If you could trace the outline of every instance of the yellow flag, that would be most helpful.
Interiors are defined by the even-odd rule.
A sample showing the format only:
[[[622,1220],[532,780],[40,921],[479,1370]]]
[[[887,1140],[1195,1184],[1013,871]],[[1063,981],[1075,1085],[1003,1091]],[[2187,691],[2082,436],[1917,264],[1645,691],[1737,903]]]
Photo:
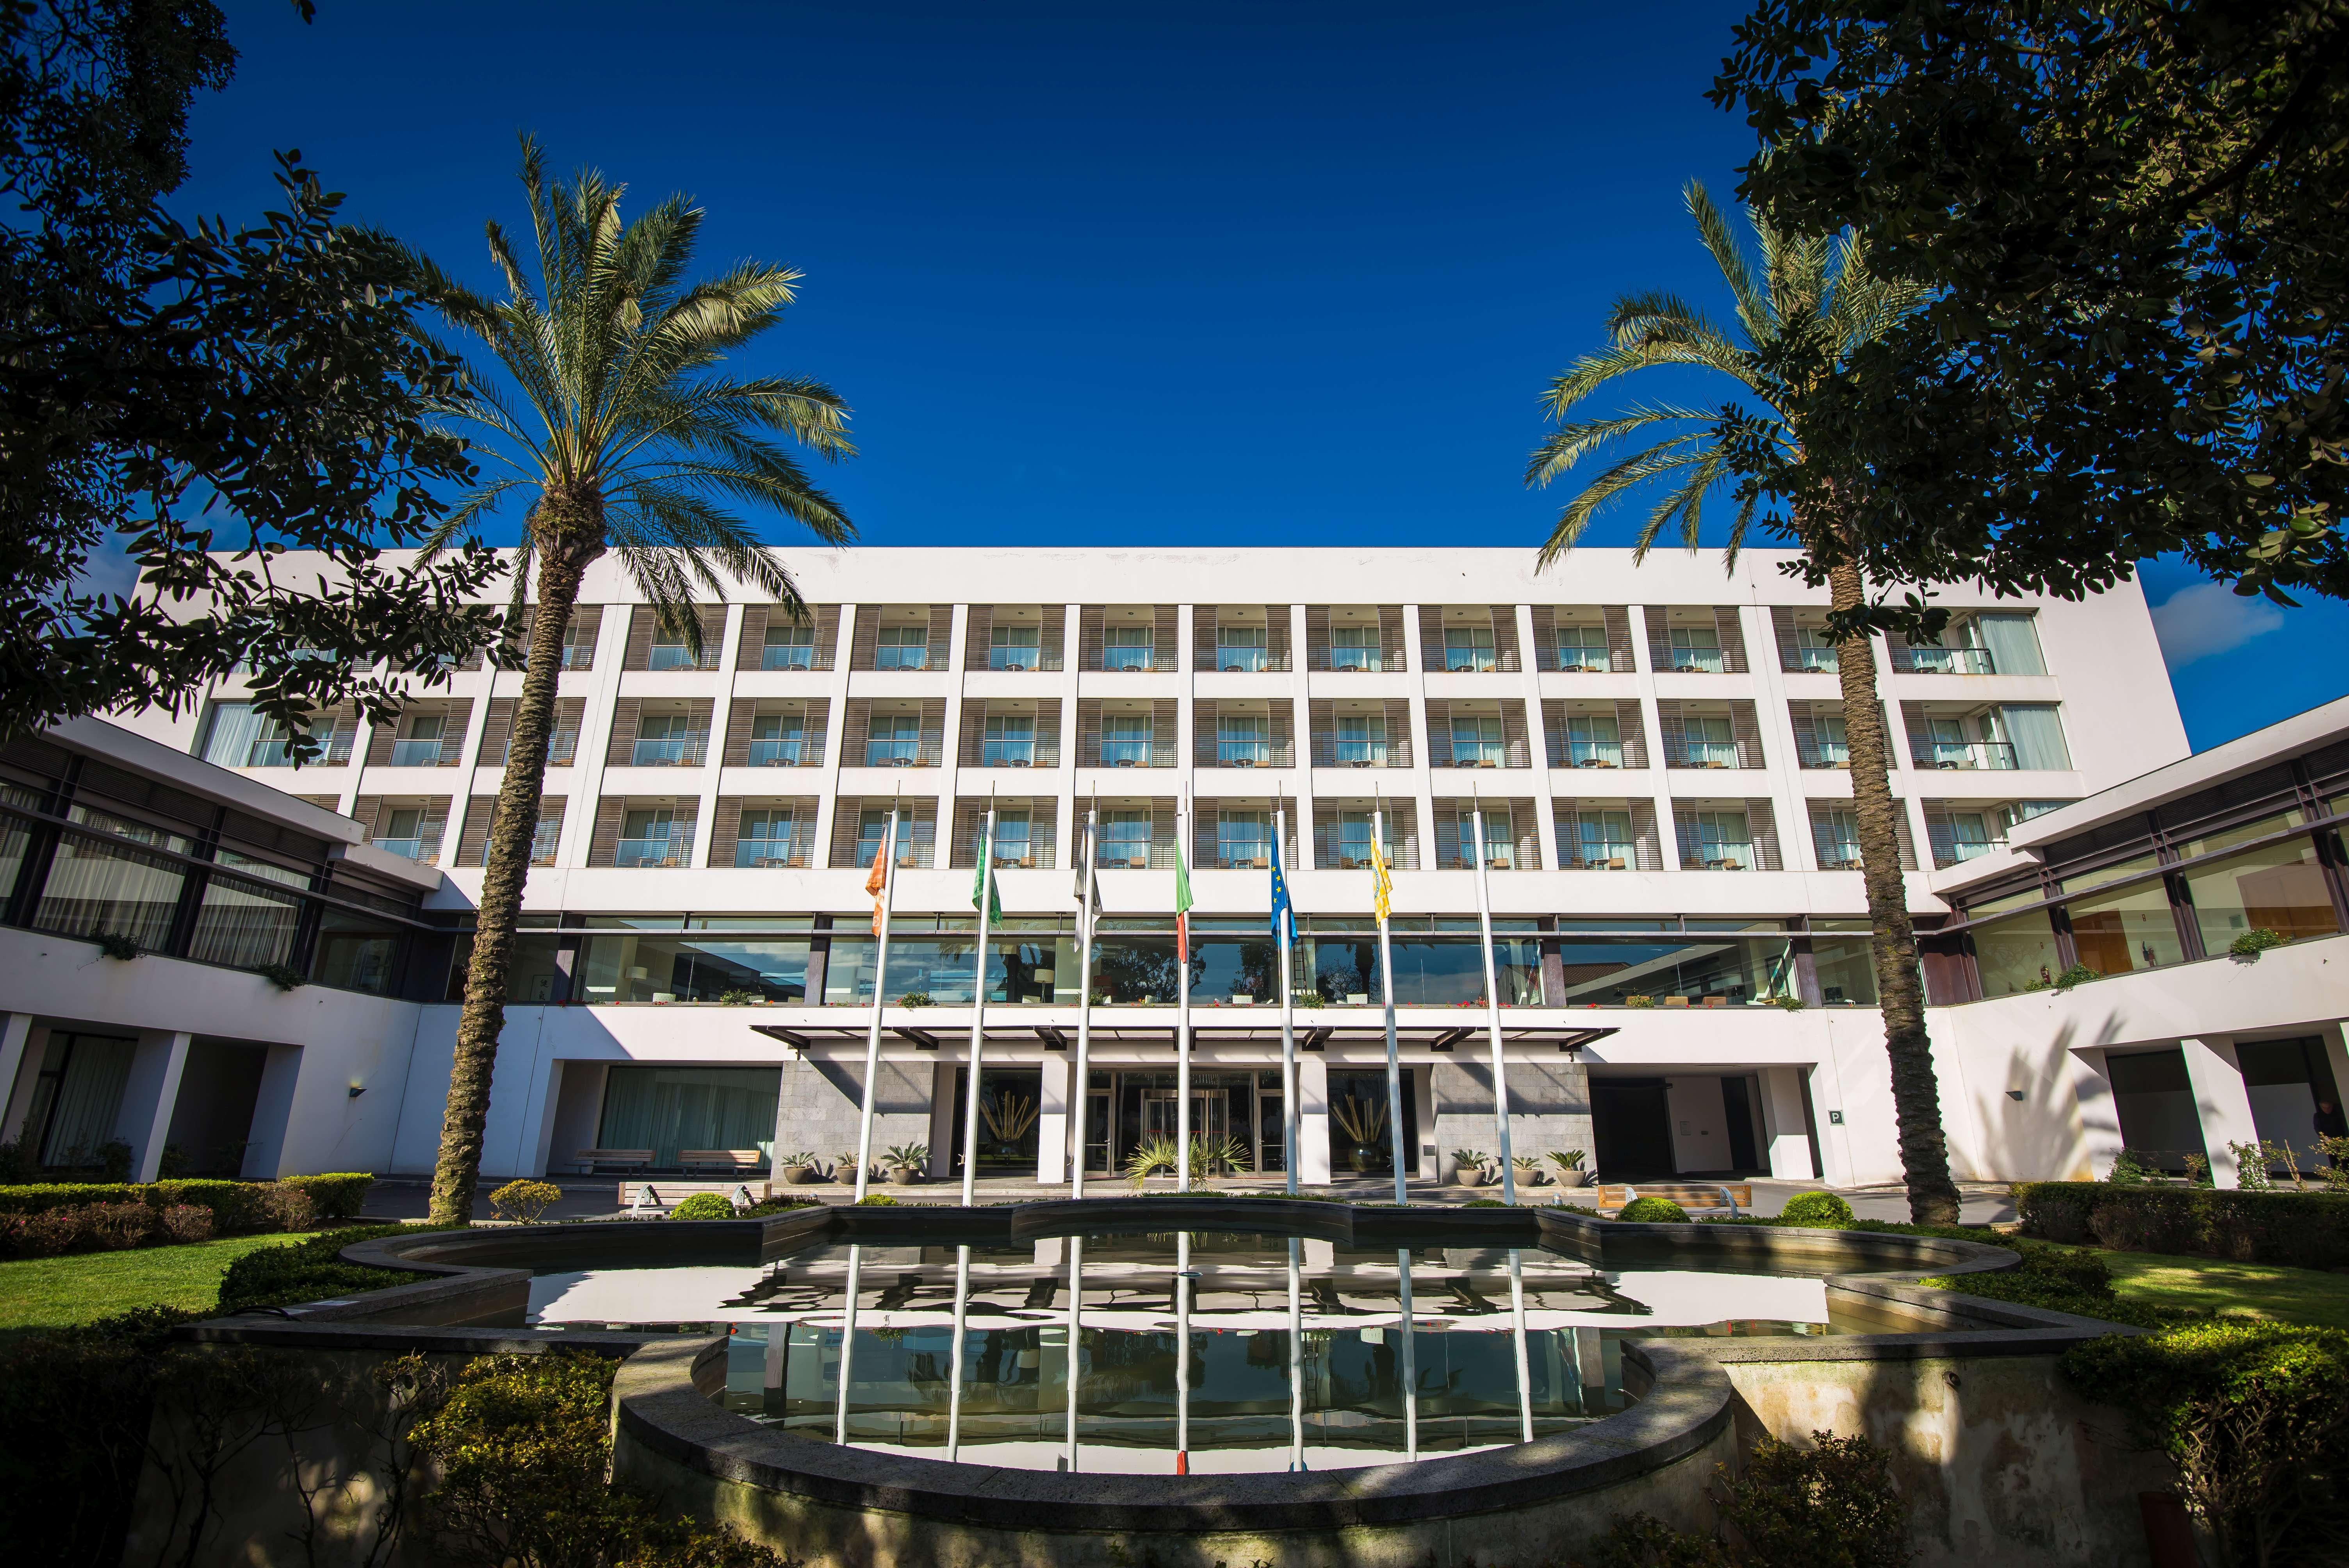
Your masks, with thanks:
[[[1382,835],[1374,833],[1371,841],[1374,913],[1381,924],[1388,921],[1391,912],[1392,881],[1389,865],[1382,847]]]

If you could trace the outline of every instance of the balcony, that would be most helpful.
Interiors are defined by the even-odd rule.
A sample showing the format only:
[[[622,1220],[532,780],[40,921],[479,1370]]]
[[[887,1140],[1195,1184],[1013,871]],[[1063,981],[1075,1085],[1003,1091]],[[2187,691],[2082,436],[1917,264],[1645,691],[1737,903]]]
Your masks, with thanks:
[[[807,851],[790,838],[777,839],[743,839],[737,843],[734,864],[739,868],[787,869],[804,868],[808,862]]]
[[[864,755],[864,766],[870,768],[928,768],[940,766],[942,751],[939,744],[904,739],[868,739]]]
[[[389,765],[397,767],[434,767],[440,764],[443,742],[440,737],[419,738],[395,739]]]
[[[1927,765],[1936,769],[1975,770],[2014,770],[2018,766],[2015,747],[2011,743],[1983,740],[1963,741],[1933,740],[1926,746]]]
[[[690,736],[662,738],[637,738],[631,744],[630,765],[636,767],[700,767],[706,759],[707,736]]]
[[[1163,842],[1143,840],[1115,840],[1103,838],[1096,851],[1096,865],[1104,869],[1172,869],[1174,863],[1174,846],[1171,841]]]
[[[808,671],[816,667],[813,644],[770,644],[763,645],[760,668],[771,671]]]
[[[1588,741],[1568,740],[1561,746],[1554,747],[1551,760],[1552,767],[1569,767],[1580,769],[1622,769],[1625,765],[1624,749],[1620,741]]]
[[[400,838],[378,838],[371,841],[374,847],[387,853],[427,864],[434,862],[440,851],[440,838],[436,835]]]
[[[1289,665],[1286,654],[1277,654],[1261,645],[1219,644],[1214,651],[1214,668],[1222,673],[1270,673],[1286,671]]]
[[[1987,649],[1970,647],[1923,647],[1912,645],[1900,650],[1894,659],[1894,668],[1906,673],[1988,675],[1996,673],[1992,656]]]
[[[688,863],[690,851],[689,841],[663,838],[620,839],[616,844],[614,865],[624,868],[657,867],[679,867]]]
[[[989,648],[986,668],[992,671],[1028,672],[1060,672],[1063,667],[1062,655],[1058,648],[1047,649],[1033,645],[997,645]]]
[[[802,764],[804,743],[802,738],[753,740],[749,744],[748,765],[753,767],[797,767]]]

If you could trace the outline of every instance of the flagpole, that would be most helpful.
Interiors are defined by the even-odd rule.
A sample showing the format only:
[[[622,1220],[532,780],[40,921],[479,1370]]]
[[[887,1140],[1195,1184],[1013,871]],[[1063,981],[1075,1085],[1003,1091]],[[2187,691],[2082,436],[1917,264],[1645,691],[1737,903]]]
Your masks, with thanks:
[[[1276,909],[1272,914],[1273,939],[1278,951],[1283,1078],[1284,1159],[1287,1194],[1296,1196],[1299,1190],[1298,1167],[1299,1101],[1298,1068],[1294,1029],[1290,940],[1293,934],[1293,905],[1288,913],[1288,930],[1283,929],[1282,911]],[[1278,881],[1285,861],[1285,807],[1274,812],[1274,876]]]
[[[1089,806],[1080,852],[1078,935],[1080,945],[1080,995],[1072,1114],[1073,1164],[1071,1173],[1071,1199],[1082,1199],[1088,1147],[1087,1117],[1089,1099],[1089,1050],[1093,933],[1093,887],[1097,807]],[[1073,1432],[1073,1394],[1071,1425]]]
[[[866,1197],[872,1163],[872,1140],[880,1057],[889,918],[893,904],[899,804],[893,799],[883,853],[883,880],[877,922],[873,996],[860,1119],[857,1168],[854,1199],[860,1203]]]
[[[1382,995],[1395,1199],[1399,1206],[1408,1204],[1402,1089],[1390,934],[1391,877],[1387,850],[1383,842],[1383,795],[1375,794],[1371,826],[1374,858],[1374,912],[1376,915]]]
[[[1070,1236],[1070,1300],[1067,1333],[1066,1398],[1067,1402],[1065,1469],[1071,1474],[1079,1470],[1078,1435],[1080,1413],[1081,1355],[1083,1236]]]
[[[996,902],[991,861],[993,835],[996,825],[996,806],[991,793],[984,832],[979,848],[978,901],[978,954],[966,1096],[962,1207],[975,1207],[977,1138],[980,1121],[980,1075],[983,1047],[991,905]]]
[[[1191,1023],[1186,912],[1178,907],[1177,1118],[1177,1149],[1176,1191],[1186,1194],[1191,1189]],[[1185,841],[1193,841],[1193,819],[1195,808],[1186,785],[1179,806],[1175,850],[1180,878]]]
[[[949,1386],[949,1402],[947,1459],[949,1463],[958,1461],[960,1437],[959,1429],[963,1396],[963,1373],[968,1305],[970,1248],[968,1244],[958,1247],[957,1255]],[[1521,1337],[1520,1357],[1522,1365],[1523,1349]]]
[[[1502,1171],[1505,1203],[1514,1206],[1517,1200],[1507,1104],[1502,1028],[1488,883],[1487,856],[1480,799],[1472,799],[1472,821],[1475,843],[1475,877],[1490,1042],[1499,1160]]]

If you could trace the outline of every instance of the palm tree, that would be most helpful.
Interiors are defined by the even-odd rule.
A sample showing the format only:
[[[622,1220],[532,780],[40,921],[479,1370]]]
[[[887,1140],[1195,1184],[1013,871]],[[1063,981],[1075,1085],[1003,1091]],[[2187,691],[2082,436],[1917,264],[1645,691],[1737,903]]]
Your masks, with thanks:
[[[520,902],[536,827],[564,635],[585,568],[610,551],[667,623],[698,650],[699,627],[689,603],[695,583],[722,596],[719,571],[767,593],[796,614],[805,609],[783,564],[731,511],[737,503],[774,507],[832,544],[853,539],[853,525],[769,433],[781,433],[829,459],[850,454],[844,404],[822,383],[782,377],[732,378],[716,369],[726,355],[779,323],[800,273],[749,262],[703,282],[685,282],[702,212],[675,196],[624,224],[620,188],[590,170],[550,188],[535,140],[523,139],[522,171],[534,228],[539,277],[527,275],[505,232],[492,220],[486,236],[507,293],[496,301],[461,286],[424,256],[409,255],[419,289],[450,323],[490,351],[443,414],[466,430],[479,455],[508,470],[461,500],[429,548],[443,548],[510,496],[528,504],[514,573],[512,636],[528,603],[526,669],[494,813],[430,1205],[433,1222],[465,1225],[471,1213]]]
[[[1874,275],[1857,242],[1790,235],[1753,213],[1760,265],[1752,262],[1700,183],[1691,182],[1685,195],[1702,242],[1724,277],[1736,308],[1737,329],[1726,330],[1679,298],[1654,292],[1619,298],[1609,315],[1609,346],[1582,357],[1552,383],[1544,402],[1559,426],[1533,454],[1525,479],[1542,488],[1594,455],[1629,447],[1567,503],[1538,562],[1546,569],[1570,550],[1602,507],[1655,479],[1670,481],[1637,534],[1638,559],[1677,518],[1682,542],[1695,551],[1702,507],[1718,486],[1735,475],[1733,443],[1763,442],[1791,457],[1803,448],[1798,409],[1809,385],[1788,383],[1789,366],[1836,362],[1882,334],[1920,302],[1913,286]],[[1926,1026],[1915,936],[1908,912],[1871,641],[1862,634],[1836,644],[1857,831],[1873,933],[1872,956],[1885,1025],[1902,1162],[1912,1218],[1920,1223],[1954,1223],[1959,1220]],[[1738,382],[1744,398],[1726,411],[1654,404],[1597,418],[1570,418],[1600,387],[1634,372],[1665,366],[1695,366]],[[1823,562],[1835,611],[1857,611],[1866,603],[1866,584],[1847,549],[1848,529],[1823,505],[1796,506],[1790,527],[1805,553]],[[1757,498],[1750,487],[1738,495],[1725,548],[1732,564],[1754,520]]]

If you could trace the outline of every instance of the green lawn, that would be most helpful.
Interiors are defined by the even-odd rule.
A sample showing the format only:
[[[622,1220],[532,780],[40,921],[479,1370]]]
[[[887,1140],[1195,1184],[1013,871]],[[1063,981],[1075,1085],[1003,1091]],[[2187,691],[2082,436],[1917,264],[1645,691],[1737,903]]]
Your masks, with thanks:
[[[208,1311],[216,1302],[222,1276],[232,1263],[254,1250],[304,1240],[302,1234],[271,1233],[224,1238],[198,1243],[0,1262],[0,1336],[81,1324],[150,1304]]]
[[[2272,1264],[2241,1264],[2211,1258],[2117,1251],[2098,1251],[2111,1274],[2116,1294],[2152,1305],[2191,1308],[2199,1311],[2349,1329],[2349,1275]]]

